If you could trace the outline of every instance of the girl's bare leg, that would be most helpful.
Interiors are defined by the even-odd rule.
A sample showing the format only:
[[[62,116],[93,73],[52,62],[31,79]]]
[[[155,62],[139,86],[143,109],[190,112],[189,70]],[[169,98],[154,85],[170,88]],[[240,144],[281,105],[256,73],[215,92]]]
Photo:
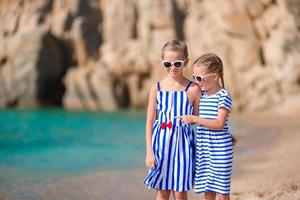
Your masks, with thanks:
[[[228,195],[223,195],[219,194],[219,196],[218,194],[219,200],[230,200],[230,196]]]
[[[215,200],[216,196],[216,193],[214,192],[205,192],[204,197],[205,200]]]
[[[173,192],[173,194],[174,200],[187,200],[187,192]]]
[[[169,200],[171,191],[169,190],[157,190],[156,200]]]

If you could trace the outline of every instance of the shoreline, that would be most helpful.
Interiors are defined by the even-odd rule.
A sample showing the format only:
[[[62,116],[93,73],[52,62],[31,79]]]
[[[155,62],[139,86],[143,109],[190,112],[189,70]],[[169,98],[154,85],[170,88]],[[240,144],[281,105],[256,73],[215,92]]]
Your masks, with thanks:
[[[238,143],[235,149],[233,172],[231,190],[231,200],[265,200],[274,199],[272,200],[300,199],[300,177],[299,173],[300,165],[300,144],[300,136],[299,132],[300,128],[300,123],[296,120],[300,117],[291,115],[280,115],[272,113],[265,113],[261,114],[252,114],[234,115],[232,120],[237,122],[238,126],[233,130],[238,139]],[[139,169],[127,170],[104,171],[94,172],[81,175],[58,177],[48,180],[41,184],[37,184],[28,182],[22,185],[15,185],[11,193],[5,192],[4,188],[0,188],[0,199],[11,200],[27,199],[34,200],[70,199],[75,200],[90,200],[103,199],[107,200],[132,199],[140,199],[141,196],[146,200],[155,199],[155,191],[148,190],[142,182],[148,171],[144,168]],[[189,200],[203,199],[203,196],[196,193],[192,190],[188,194]]]

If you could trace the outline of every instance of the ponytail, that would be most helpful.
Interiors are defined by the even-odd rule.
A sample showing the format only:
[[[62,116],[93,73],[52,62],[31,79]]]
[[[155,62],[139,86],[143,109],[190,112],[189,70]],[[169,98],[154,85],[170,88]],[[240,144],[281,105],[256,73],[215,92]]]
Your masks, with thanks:
[[[219,77],[221,78],[222,89],[223,87],[225,90],[225,84],[223,75]]]

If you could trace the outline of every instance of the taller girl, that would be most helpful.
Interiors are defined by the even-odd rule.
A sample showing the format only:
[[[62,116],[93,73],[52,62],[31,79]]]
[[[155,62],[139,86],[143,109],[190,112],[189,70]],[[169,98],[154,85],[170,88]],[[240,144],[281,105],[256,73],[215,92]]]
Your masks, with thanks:
[[[219,199],[222,200],[229,199],[233,156],[233,146],[232,142],[236,142],[232,137],[227,124],[229,114],[231,110],[231,98],[227,90],[224,89],[223,70],[223,65],[221,60],[217,55],[210,53],[203,55],[196,60],[193,65],[193,77],[202,90],[199,111],[199,116],[184,116],[178,117],[185,123],[198,123],[196,137],[196,159],[195,182],[195,191],[198,193],[205,193],[205,200],[213,200],[216,198],[216,194],[219,194]]]
[[[193,176],[194,163],[193,159],[194,155],[194,133],[191,124],[184,124],[175,117],[179,115],[198,115],[198,109],[200,94],[200,89],[189,80],[183,76],[183,69],[188,63],[188,51],[185,43],[177,40],[173,40],[165,44],[162,49],[162,65],[168,73],[166,77],[162,80],[153,85],[150,91],[147,114],[146,131],[146,144],[147,148],[146,165],[149,169],[149,173],[144,182],[150,188],[156,189],[156,200],[168,200],[172,191],[175,199],[187,199],[187,191],[192,189],[194,174]]]

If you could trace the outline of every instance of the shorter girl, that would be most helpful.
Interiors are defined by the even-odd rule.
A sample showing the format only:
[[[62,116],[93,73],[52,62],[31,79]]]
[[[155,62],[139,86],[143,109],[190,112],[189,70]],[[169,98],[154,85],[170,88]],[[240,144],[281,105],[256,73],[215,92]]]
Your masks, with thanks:
[[[233,143],[235,140],[231,135],[227,124],[228,116],[231,110],[231,98],[228,92],[224,87],[223,70],[223,65],[221,60],[216,54],[208,53],[198,58],[193,65],[193,77],[202,90],[202,94],[199,107],[199,116],[188,115],[179,117],[183,123],[198,123],[196,137],[196,156],[195,187],[195,191],[198,193],[205,193],[205,200],[214,200],[219,193],[219,200],[230,199],[230,189],[233,154]]]

